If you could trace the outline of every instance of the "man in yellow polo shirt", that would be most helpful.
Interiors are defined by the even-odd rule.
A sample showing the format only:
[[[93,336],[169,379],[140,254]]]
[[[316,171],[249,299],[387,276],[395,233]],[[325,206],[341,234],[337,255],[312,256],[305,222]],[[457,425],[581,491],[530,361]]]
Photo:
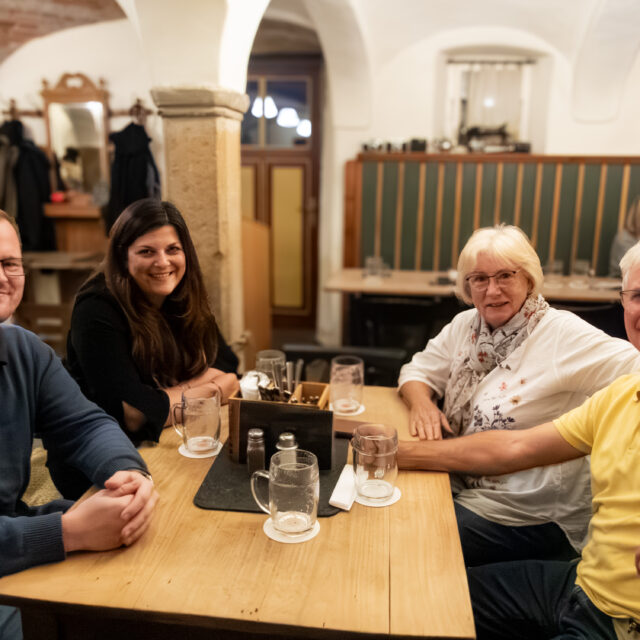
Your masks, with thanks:
[[[589,537],[579,562],[524,561],[489,564],[467,569],[478,639],[539,640],[546,638],[582,638],[590,640],[640,640],[640,376],[639,372],[621,378],[594,395],[581,406],[550,423],[522,431],[492,431],[444,441],[400,442],[399,461],[401,468],[457,471],[481,475],[496,475],[591,455],[591,479],[593,514],[589,528]],[[620,263],[623,277],[622,297],[627,335],[633,345],[640,350],[640,242],[627,252]]]

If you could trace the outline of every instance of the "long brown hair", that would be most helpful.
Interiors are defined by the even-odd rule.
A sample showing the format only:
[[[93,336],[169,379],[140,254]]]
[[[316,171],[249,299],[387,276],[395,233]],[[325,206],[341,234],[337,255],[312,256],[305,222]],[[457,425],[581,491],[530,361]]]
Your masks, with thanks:
[[[184,219],[173,203],[148,198],[134,202],[123,211],[111,229],[104,270],[107,286],[121,306],[127,318],[132,334],[132,354],[135,362],[141,372],[150,376],[162,387],[171,386],[202,373],[215,358],[217,350],[217,326],[209,304],[196,252]],[[128,264],[128,249],[140,236],[166,225],[174,226],[185,254],[185,275],[159,310],[152,306],[129,273]]]

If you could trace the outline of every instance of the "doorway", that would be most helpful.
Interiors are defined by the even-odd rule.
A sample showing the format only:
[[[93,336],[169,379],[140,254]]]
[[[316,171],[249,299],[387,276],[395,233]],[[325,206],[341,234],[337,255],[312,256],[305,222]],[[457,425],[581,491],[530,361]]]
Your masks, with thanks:
[[[266,223],[270,229],[270,274],[272,323],[275,329],[315,329],[317,288],[318,189],[319,185],[321,83],[322,55],[297,55],[293,56],[257,56],[250,59],[247,84],[250,106],[242,124],[242,217]]]

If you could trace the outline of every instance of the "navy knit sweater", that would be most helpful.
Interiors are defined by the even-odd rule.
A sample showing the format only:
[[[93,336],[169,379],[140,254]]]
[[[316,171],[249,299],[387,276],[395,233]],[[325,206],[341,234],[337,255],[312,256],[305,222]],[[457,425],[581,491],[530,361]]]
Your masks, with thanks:
[[[41,507],[29,508],[21,500],[30,478],[30,458],[34,436],[41,437],[47,452],[83,473],[96,484],[102,486],[106,480],[118,470],[129,469],[147,470],[143,460],[114,420],[85,398],[52,350],[31,333],[19,327],[0,325],[0,576],[14,573],[35,565],[63,560],[65,556],[62,535],[61,515],[72,503],[66,500],[58,500]]]

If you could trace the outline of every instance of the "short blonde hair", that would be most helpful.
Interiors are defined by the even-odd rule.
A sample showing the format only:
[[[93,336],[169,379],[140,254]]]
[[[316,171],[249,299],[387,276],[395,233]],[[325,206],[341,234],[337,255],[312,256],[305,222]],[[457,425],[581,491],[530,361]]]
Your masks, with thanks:
[[[465,245],[459,257],[457,268],[456,295],[468,304],[472,304],[472,300],[469,285],[465,278],[475,269],[479,253],[484,253],[496,258],[503,260],[508,264],[523,271],[530,283],[530,293],[536,294],[540,292],[543,281],[543,275],[540,260],[525,233],[516,226],[501,224],[493,227],[481,228],[474,232]]]
[[[628,277],[631,271],[638,266],[640,266],[640,242],[638,242],[629,249],[624,255],[620,261],[619,265],[621,270],[622,278],[622,288],[625,289],[627,284]]]

